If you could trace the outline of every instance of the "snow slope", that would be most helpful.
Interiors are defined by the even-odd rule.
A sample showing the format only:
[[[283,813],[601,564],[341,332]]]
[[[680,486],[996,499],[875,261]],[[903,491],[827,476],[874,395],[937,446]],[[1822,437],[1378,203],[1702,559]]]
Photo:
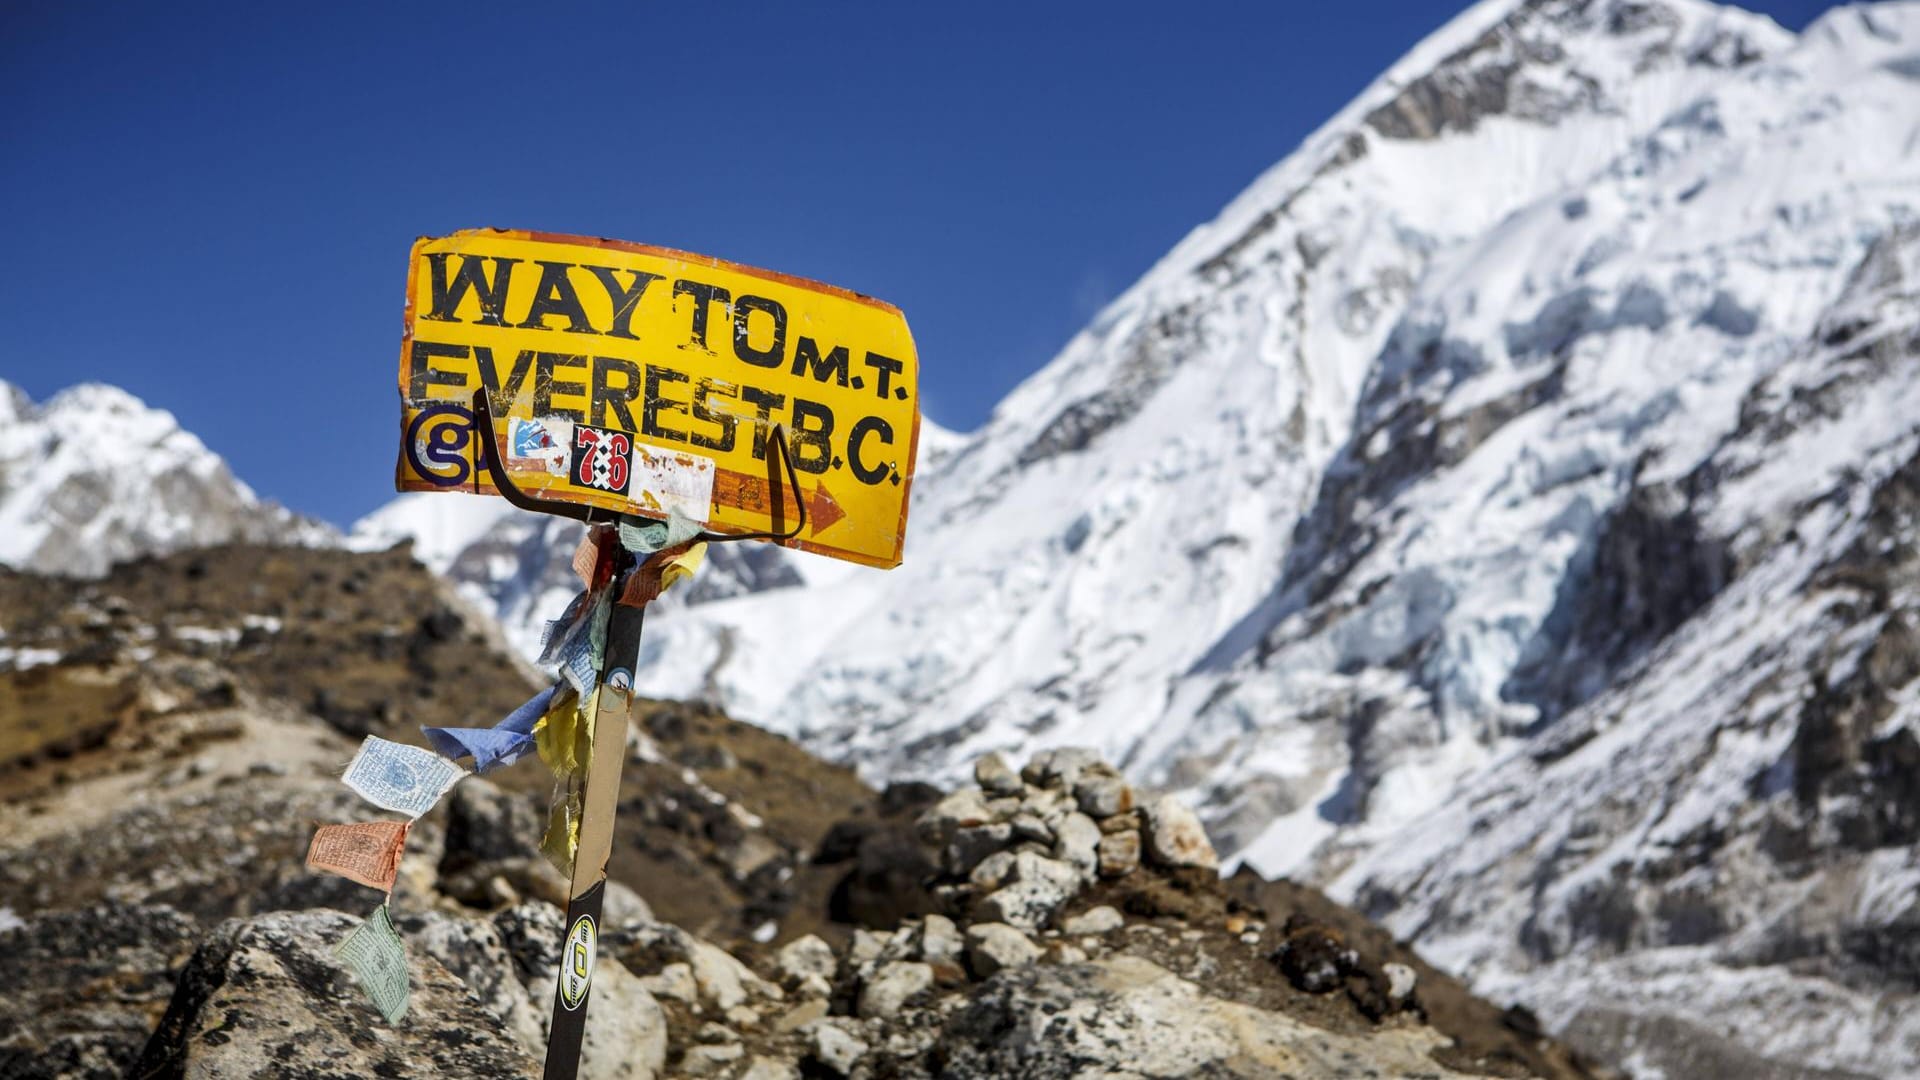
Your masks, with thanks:
[[[1911,531],[1901,495],[1915,427],[1911,228],[1920,218],[1920,4],[1836,8],[1797,37],[1755,15],[1690,0],[1488,0],[1451,21],[1162,260],[939,462],[920,464],[905,565],[888,574],[794,559],[786,587],[742,588],[649,621],[643,689],[662,696],[705,697],[882,777],[951,775],[980,752],[1083,743],[1203,805],[1218,839],[1258,868],[1326,881],[1451,963],[1649,1075],[1763,1074],[1761,1058],[1883,1075],[1920,1071],[1913,995],[1920,973],[1898,942],[1912,903],[1904,748],[1912,743],[1901,587]],[[549,580],[553,545],[498,553],[484,580]],[[561,598],[497,605],[524,636]],[[1685,1058],[1732,1027],[1716,1065]]]
[[[76,385],[36,407],[21,390],[0,380],[0,564],[34,571],[88,575],[102,574],[114,562],[140,555],[236,540],[313,544],[337,543],[338,535],[329,527],[263,501],[231,473],[225,462],[180,425],[170,413],[149,407],[120,389],[99,384]]]

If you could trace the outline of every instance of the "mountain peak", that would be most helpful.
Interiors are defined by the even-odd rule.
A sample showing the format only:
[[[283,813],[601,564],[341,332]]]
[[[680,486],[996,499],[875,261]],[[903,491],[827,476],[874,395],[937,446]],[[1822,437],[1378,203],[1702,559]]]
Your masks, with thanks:
[[[166,411],[152,407],[121,388],[92,381],[69,387],[37,406],[17,387],[0,384],[0,408],[11,413],[0,440],[0,563],[40,572],[97,575],[121,559],[232,540],[324,544],[338,540],[332,528],[262,501],[229,471],[228,465]]]

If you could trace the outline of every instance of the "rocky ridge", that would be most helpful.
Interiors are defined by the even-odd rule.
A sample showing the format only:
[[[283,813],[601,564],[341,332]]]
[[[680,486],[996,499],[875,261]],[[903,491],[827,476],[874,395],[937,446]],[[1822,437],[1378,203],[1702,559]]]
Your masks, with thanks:
[[[0,719],[22,732],[54,702],[85,737],[10,743],[0,787],[0,1074],[8,1077],[535,1075],[561,932],[559,880],[536,851],[544,792],[512,772],[465,780],[413,829],[391,904],[412,965],[413,1011],[396,1026],[383,1023],[329,950],[379,894],[301,865],[313,823],[379,817],[336,780],[359,735],[509,708],[528,684],[443,586],[400,554],[233,547],[145,561],[90,585],[24,575],[0,577],[0,610],[12,634],[53,659],[0,669]],[[1220,881],[1206,833],[1180,803],[1138,791],[1089,751],[1045,753],[1017,772],[995,758],[979,764],[980,786],[949,794],[910,785],[876,796],[844,773],[768,747],[777,739],[664,702],[634,739],[620,848],[641,863],[614,861],[587,1048],[587,1075],[732,1077],[1084,1075],[1346,1075],[1356,1062],[1390,1075],[1591,1076],[1566,1050],[1482,1001],[1333,905]],[[323,715],[302,679],[351,681],[365,697]],[[686,799],[714,814],[675,819],[664,805]],[[396,662],[356,655],[380,640]]]

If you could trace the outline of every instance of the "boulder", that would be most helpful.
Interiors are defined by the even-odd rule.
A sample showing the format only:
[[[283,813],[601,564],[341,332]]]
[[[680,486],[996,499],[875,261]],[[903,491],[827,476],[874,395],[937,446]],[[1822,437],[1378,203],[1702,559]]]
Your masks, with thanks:
[[[1141,834],[1137,831],[1128,830],[1103,834],[1098,846],[1098,872],[1101,877],[1108,878],[1122,877],[1135,871],[1140,866],[1142,850]]]
[[[974,776],[978,786],[990,795],[1000,796],[1019,795],[1023,788],[1022,779],[999,753],[990,753],[975,761]]]
[[[850,1075],[860,1060],[869,1053],[869,1045],[850,1029],[850,1022],[844,1019],[826,1019],[813,1022],[805,1030],[811,1060],[840,1076]]]
[[[129,1075],[151,1078],[284,1076],[533,1077],[540,1072],[535,1058],[468,994],[467,986],[421,948],[410,950],[411,1008],[396,1026],[386,1023],[331,951],[361,920],[331,911],[282,912],[223,922],[195,952],[181,974],[165,1014]]]
[[[919,959],[929,962],[950,961],[958,960],[964,952],[965,942],[956,924],[949,918],[935,913],[924,917],[919,930],[917,951]]]
[[[1098,848],[1103,838],[1100,829],[1092,817],[1080,812],[1068,813],[1061,821],[1052,850],[1055,858],[1073,867],[1084,881],[1090,883],[1097,875],[1099,864]]]
[[[882,965],[865,983],[858,996],[857,1011],[861,1017],[887,1019],[897,1016],[907,1002],[931,989],[935,981],[934,969],[926,963],[907,961],[896,961]]]
[[[968,928],[966,934],[968,964],[975,977],[985,979],[1004,969],[1032,963],[1040,957],[1042,951],[1019,930],[1006,923],[976,923]]]
[[[605,938],[597,952],[588,1007],[590,1015],[583,1044],[580,1075],[591,1080],[647,1080],[663,1074],[668,1044],[666,1014],[641,980],[635,976],[605,947]],[[545,1028],[550,1016],[564,933],[564,913],[551,905],[524,904],[495,916],[493,920],[542,1026],[540,1056],[544,1057]]]
[[[1096,751],[1083,747],[1062,747],[1043,751],[1034,755],[1022,772],[1023,779],[1034,786],[1071,792],[1082,771],[1092,766],[1104,764]]]
[[[915,819],[915,828],[921,840],[935,847],[943,848],[952,840],[954,833],[963,828],[977,827],[991,822],[993,817],[979,791],[974,789],[963,789],[946,796]]]
[[[109,1077],[127,1075],[146,1044],[154,1018],[164,1009],[173,992],[172,972],[192,954],[200,933],[194,922],[169,906],[107,902],[76,910],[37,913],[0,934],[0,1039],[0,1077]]]
[[[781,948],[776,957],[776,966],[783,980],[790,985],[797,985],[811,975],[830,980],[837,970],[837,960],[831,946],[817,936],[809,934],[794,940]]]
[[[1062,921],[1060,928],[1062,933],[1072,936],[1100,935],[1118,929],[1125,924],[1124,916],[1113,907],[1102,905]]]
[[[1117,1076],[1171,1078],[1269,1078],[1283,1076],[1312,1080],[1357,1076],[1415,1076],[1439,1080],[1456,1080],[1463,1075],[1439,1064],[1431,1054],[1449,1041],[1427,1027],[1381,1027],[1340,1034],[1281,1013],[1216,998],[1143,958],[1119,956],[1086,963],[1006,968],[977,988],[966,1005],[950,1013],[936,1039],[942,1063],[940,1075],[948,1080],[985,1080],[1012,1077]]]
[[[1107,818],[1132,810],[1133,794],[1131,787],[1120,777],[1110,771],[1088,770],[1082,774],[1073,787],[1074,796],[1081,811],[1097,820]]]
[[[1145,836],[1147,858],[1157,865],[1171,868],[1192,867],[1218,869],[1218,857],[1198,818],[1191,809],[1172,795],[1164,795],[1145,806],[1146,830]]]

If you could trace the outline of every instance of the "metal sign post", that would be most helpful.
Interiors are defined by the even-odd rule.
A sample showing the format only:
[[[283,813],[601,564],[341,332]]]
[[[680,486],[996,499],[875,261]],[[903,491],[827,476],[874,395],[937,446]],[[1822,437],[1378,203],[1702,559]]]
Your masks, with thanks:
[[[662,521],[674,547],[642,555],[598,536],[587,597],[626,599],[585,617],[608,620],[596,671],[582,671],[601,642],[597,620],[588,626],[588,650],[572,650],[565,676],[586,699],[568,723],[568,797],[563,838],[573,851],[566,929],[549,1030],[546,1080],[573,1080],[578,1071],[629,725],[637,720],[634,687],[644,610],[683,544],[757,540],[886,570],[901,562],[920,430],[917,350],[900,309],[850,290],[696,254],[606,239],[514,230],[478,229],[416,240],[411,253],[398,375],[401,439],[394,480],[399,491],[496,493],[520,509],[621,529],[637,550],[650,550]]]
[[[629,724],[637,722],[638,697],[633,691],[633,674],[637,661],[646,607],[615,603],[612,608],[603,658],[595,676],[591,752],[585,767],[580,824],[570,883],[566,925],[549,1028],[549,1042],[543,1077],[547,1080],[574,1080],[578,1072],[601,923],[602,909]],[[475,392],[472,403],[478,451],[497,491],[520,509],[574,518],[590,525],[616,522],[621,516],[586,506],[539,499],[520,491],[501,464],[491,405],[485,390]],[[795,524],[789,529],[750,534],[699,533],[695,540],[709,542],[757,539],[784,540],[796,536],[806,527],[806,509],[783,427],[774,425],[768,435],[768,486],[774,522],[784,521],[787,489],[794,491]],[[627,576],[641,571],[639,561],[617,544],[603,545],[591,582],[620,595]],[[785,487],[773,469],[776,456],[786,468]]]

